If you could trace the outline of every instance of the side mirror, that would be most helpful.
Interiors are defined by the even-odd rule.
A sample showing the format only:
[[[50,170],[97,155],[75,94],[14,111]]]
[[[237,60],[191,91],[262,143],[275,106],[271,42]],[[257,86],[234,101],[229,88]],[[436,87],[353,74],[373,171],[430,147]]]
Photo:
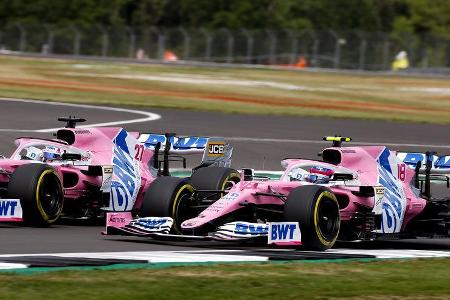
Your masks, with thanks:
[[[254,174],[254,169],[248,168],[242,168],[243,176],[243,181],[249,181],[253,180]]]
[[[81,160],[82,158],[81,154],[73,153],[66,153],[66,152],[61,155],[61,160],[71,160],[75,161],[77,160]]]

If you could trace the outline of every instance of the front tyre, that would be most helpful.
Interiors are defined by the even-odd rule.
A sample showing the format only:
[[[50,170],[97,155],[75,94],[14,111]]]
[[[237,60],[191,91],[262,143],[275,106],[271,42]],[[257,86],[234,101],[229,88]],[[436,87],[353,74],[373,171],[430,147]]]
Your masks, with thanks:
[[[302,244],[308,249],[324,251],[331,248],[335,243],[339,233],[340,225],[340,219],[339,206],[335,195],[326,187],[314,185],[307,185],[298,187],[292,190],[287,199],[284,209],[284,220],[291,222],[299,222],[302,238]]]
[[[174,233],[182,234],[181,223],[188,219],[195,217],[197,215],[197,211],[192,208],[192,194],[194,190],[188,179],[168,176],[163,176],[155,179],[150,185],[145,194],[142,206],[142,217],[171,217],[174,221],[172,229]]]
[[[18,167],[11,176],[8,186],[8,197],[20,199],[23,210],[23,218],[25,223],[37,226],[47,226],[57,221],[62,214],[64,199],[63,189],[60,178],[54,169],[48,165],[42,164],[27,164]]]

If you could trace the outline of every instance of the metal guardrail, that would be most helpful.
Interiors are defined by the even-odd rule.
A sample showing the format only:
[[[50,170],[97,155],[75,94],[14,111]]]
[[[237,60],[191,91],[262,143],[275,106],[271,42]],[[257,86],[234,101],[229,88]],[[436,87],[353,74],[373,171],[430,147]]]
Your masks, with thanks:
[[[177,60],[222,63],[254,64],[339,69],[364,70],[390,70],[392,62],[399,51],[407,52],[411,69],[442,70],[446,73],[450,65],[450,41],[439,37],[410,35],[394,36],[379,32],[370,32],[352,31],[346,32],[302,30],[304,31],[263,29],[253,30],[244,29],[234,30],[224,28],[212,30],[201,28],[197,29],[175,28],[155,28],[105,27],[100,25],[88,26],[79,26],[71,25],[58,27],[36,24],[13,24],[0,29],[0,50],[4,52],[39,53],[45,56],[55,54],[78,57],[83,56],[118,58],[131,58],[141,60]]]

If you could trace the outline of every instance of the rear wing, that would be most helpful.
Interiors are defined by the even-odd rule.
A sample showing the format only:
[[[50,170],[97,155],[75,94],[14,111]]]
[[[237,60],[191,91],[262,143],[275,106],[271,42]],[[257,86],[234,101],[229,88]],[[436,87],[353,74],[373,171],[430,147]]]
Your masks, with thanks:
[[[435,152],[418,153],[398,152],[397,157],[409,167],[415,170],[414,186],[421,190],[421,196],[431,200],[431,182],[441,182],[446,183],[448,189],[450,186],[450,155],[437,156]]]
[[[416,168],[420,164],[419,173],[425,173],[426,168],[428,159],[430,161],[431,167],[430,172],[433,174],[450,174],[450,155],[439,156],[434,153],[429,153],[407,152],[397,152],[397,157],[402,161],[408,166],[412,168]]]
[[[163,134],[143,133],[139,135],[138,140],[139,142],[144,144],[146,148],[153,149],[160,143],[160,149],[161,151],[165,150],[166,146],[170,144],[169,153],[172,154],[184,154],[203,153],[206,146],[208,142],[209,137],[189,136],[177,136],[171,133]]]
[[[227,167],[231,166],[233,147],[226,142],[224,138],[218,137],[183,136],[177,136],[173,133],[159,134],[147,133],[143,133],[138,136],[138,141],[143,144],[148,149],[155,150],[156,153],[162,151],[167,155],[203,154],[202,160],[202,164]]]

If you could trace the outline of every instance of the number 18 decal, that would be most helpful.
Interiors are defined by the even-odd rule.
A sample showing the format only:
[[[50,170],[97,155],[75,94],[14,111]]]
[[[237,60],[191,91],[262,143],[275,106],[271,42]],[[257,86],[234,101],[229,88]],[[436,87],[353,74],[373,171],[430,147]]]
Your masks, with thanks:
[[[406,175],[406,165],[404,164],[398,164],[398,177],[401,181],[405,181]]]

